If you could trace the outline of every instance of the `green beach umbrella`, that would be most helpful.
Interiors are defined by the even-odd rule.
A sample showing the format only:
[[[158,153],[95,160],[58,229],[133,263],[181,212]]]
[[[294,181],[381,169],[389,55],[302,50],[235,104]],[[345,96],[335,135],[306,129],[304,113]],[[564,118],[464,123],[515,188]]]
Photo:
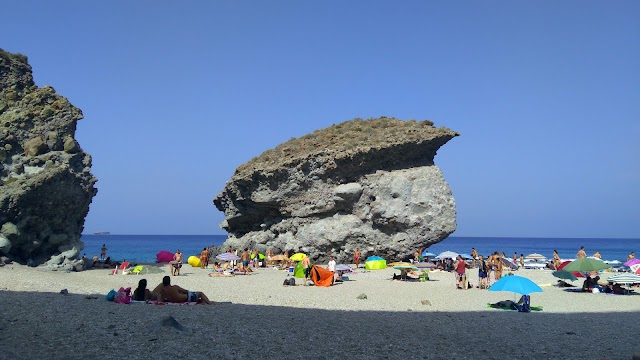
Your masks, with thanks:
[[[577,280],[577,277],[575,275],[568,271],[564,270],[560,270],[552,272],[552,275],[560,279],[573,281]]]
[[[612,267],[601,260],[590,258],[584,258],[573,261],[565,266],[562,270],[570,272],[588,272],[606,269]]]

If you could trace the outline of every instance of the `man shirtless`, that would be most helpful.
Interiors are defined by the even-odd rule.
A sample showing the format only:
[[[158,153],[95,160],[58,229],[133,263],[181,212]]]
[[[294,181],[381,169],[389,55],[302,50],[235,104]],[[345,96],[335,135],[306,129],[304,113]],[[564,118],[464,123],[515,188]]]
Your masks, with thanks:
[[[174,303],[195,302],[209,304],[213,304],[203,292],[192,292],[184,289],[176,285],[170,285],[170,276],[164,276],[161,284],[158,285],[153,291],[159,300]]]
[[[250,258],[250,254],[248,248],[245,248],[240,257],[241,258],[244,272],[246,274],[248,270]]]
[[[179,275],[180,269],[182,265],[184,256],[180,251],[178,248],[175,254],[174,253],[173,261],[171,261],[169,265],[170,265],[172,275],[175,276]]]
[[[304,286],[306,286],[310,274],[311,268],[311,261],[309,257],[307,255],[302,261],[302,266],[304,270]]]
[[[581,246],[581,247],[577,254],[576,255],[576,259],[583,259],[587,257],[586,254],[584,246]]]

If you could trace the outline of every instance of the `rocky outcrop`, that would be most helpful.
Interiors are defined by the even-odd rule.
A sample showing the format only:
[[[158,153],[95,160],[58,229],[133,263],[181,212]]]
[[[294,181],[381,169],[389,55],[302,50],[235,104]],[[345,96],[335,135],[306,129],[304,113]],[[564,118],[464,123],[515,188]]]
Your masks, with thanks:
[[[48,86],[38,88],[33,81],[31,68],[23,55],[7,53],[0,48],[0,253],[22,263],[42,264],[46,262],[51,268],[80,269],[82,263],[78,256],[83,247],[80,238],[91,201],[97,190],[93,187],[97,179],[90,173],[91,157],[81,149],[74,138],[76,122],[82,118],[82,112],[70,104],[67,99],[57,94],[53,88]]]
[[[456,229],[455,200],[440,170],[433,161],[437,151],[445,142],[460,134],[445,128],[436,128],[431,121],[404,121],[384,117],[370,120],[357,119],[342,123],[284,143],[239,167],[224,189],[214,200],[214,205],[226,215],[221,227],[229,233],[227,241],[222,246],[267,248],[272,247],[282,250],[302,251],[321,261],[331,254],[343,261],[350,259],[355,249],[359,248],[366,256],[374,254],[393,259],[406,257],[418,248],[441,241]]]

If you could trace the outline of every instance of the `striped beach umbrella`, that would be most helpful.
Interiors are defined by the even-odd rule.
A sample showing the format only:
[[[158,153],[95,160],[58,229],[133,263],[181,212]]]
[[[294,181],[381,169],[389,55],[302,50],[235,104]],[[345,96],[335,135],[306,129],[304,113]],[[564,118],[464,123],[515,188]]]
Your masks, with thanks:
[[[525,255],[525,259],[536,260],[546,260],[547,258],[543,255],[537,253],[533,253],[526,256]]]
[[[632,273],[639,274],[640,276],[640,263],[629,266]]]
[[[619,273],[621,274],[614,275],[607,279],[608,282],[622,284],[629,284],[640,283],[640,275],[627,273]]]

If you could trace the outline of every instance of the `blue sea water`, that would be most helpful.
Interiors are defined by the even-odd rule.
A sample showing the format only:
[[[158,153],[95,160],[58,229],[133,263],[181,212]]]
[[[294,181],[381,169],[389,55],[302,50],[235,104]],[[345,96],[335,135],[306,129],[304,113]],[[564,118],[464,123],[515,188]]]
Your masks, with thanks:
[[[631,251],[637,252],[640,248],[640,239],[603,239],[591,238],[587,239],[567,238],[530,238],[504,237],[500,238],[488,237],[457,237],[453,236],[431,246],[427,250],[437,254],[446,250],[470,254],[473,246],[481,255],[487,255],[496,251],[505,252],[508,257],[512,257],[513,253],[522,254],[539,253],[550,258],[554,249],[558,250],[560,257],[564,259],[573,259],[580,247],[585,246],[588,257],[597,251],[601,253],[603,260],[616,260],[625,261]],[[107,253],[113,260],[152,263],[156,260],[155,255],[162,250],[173,252],[179,248],[187,257],[191,255],[199,255],[203,248],[213,245],[221,245],[226,239],[226,235],[83,235],[82,240],[86,246],[83,252],[89,257],[100,254],[100,249],[104,243],[108,249]],[[377,254],[362,254],[366,257]]]

